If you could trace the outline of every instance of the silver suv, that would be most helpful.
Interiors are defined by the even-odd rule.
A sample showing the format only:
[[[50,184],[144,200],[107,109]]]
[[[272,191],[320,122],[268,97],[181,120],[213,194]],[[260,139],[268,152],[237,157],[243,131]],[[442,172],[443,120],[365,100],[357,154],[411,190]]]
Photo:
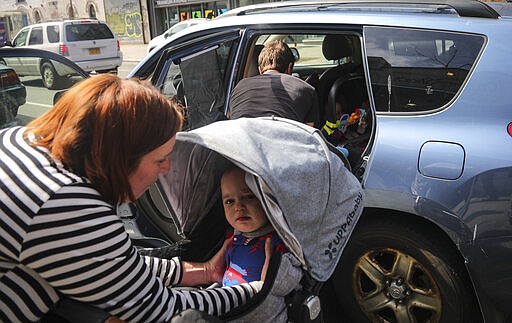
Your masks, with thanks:
[[[11,46],[16,47],[24,47],[42,49],[61,54],[77,64],[86,72],[96,71],[97,73],[112,72],[117,72],[118,67],[122,64],[122,54],[119,41],[117,37],[105,22],[89,19],[69,20],[41,23],[28,26],[20,30],[13,40]],[[6,63],[10,66],[16,67],[17,73],[24,75],[42,75],[45,86],[51,89],[59,86],[66,71],[61,71],[58,67],[43,61],[16,64],[13,60]]]
[[[341,2],[277,2],[238,8],[205,24],[195,26],[167,39],[165,45],[151,52],[129,75],[148,79],[166,95],[181,102],[187,109],[187,129],[197,128],[230,114],[228,103],[233,87],[242,79],[257,74],[256,52],[260,46],[273,39],[285,40],[299,55],[292,73],[314,85],[318,92],[323,119],[333,121],[336,98],[340,92],[348,102],[341,113],[361,119],[343,130],[341,139],[335,143],[348,150],[350,166],[364,186],[367,197],[363,214],[343,254],[337,270],[321,291],[326,317],[347,322],[503,322],[512,317],[512,196],[512,92],[509,88],[512,81],[512,19],[502,16],[487,3],[469,0],[448,2],[345,1]],[[137,222],[147,218],[137,236],[174,242],[165,213],[167,204],[157,199],[165,194],[146,195],[139,204]]]

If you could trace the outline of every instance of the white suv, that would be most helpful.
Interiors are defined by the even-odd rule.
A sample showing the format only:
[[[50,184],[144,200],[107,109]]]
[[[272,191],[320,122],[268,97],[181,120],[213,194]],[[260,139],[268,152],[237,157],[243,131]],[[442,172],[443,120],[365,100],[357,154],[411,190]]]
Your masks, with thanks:
[[[69,20],[41,23],[28,26],[20,30],[11,43],[14,48],[23,46],[42,49],[61,54],[77,64],[85,71],[89,72],[94,71],[98,73],[116,71],[123,61],[119,41],[116,36],[105,22],[89,19]],[[46,87],[51,88],[59,87],[60,79],[64,76],[53,66],[40,61],[39,64],[33,64],[29,70],[16,68],[27,75],[42,75]],[[16,62],[8,62],[11,67]]]
[[[150,40],[147,46],[147,53],[148,53],[159,45],[165,42],[166,39],[176,33],[194,25],[208,21],[208,19],[204,18],[194,18],[182,21],[175,24],[170,28],[162,34],[157,36]]]

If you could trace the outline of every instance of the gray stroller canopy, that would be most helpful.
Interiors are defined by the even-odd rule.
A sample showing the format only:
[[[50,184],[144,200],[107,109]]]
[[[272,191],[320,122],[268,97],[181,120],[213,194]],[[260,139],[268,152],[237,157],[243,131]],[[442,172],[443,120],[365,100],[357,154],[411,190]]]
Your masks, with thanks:
[[[286,119],[271,117],[263,117],[220,121],[191,131],[178,133],[176,145],[171,157],[171,172],[160,177],[164,191],[176,214],[184,231],[192,230],[216,198],[220,198],[220,177],[230,162],[247,171],[246,182],[261,201],[269,219],[289,249],[315,280],[324,282],[332,275],[346,243],[361,213],[363,205],[363,191],[359,182],[344,165],[343,161],[330,149],[317,129]],[[182,196],[193,193],[193,198]]]

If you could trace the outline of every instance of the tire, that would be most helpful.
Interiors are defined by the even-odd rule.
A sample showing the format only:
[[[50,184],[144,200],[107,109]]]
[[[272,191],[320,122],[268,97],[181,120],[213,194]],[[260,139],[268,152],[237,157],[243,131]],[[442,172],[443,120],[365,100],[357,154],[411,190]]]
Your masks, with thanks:
[[[338,300],[350,322],[396,322],[400,323],[415,322],[478,322],[477,304],[471,286],[459,257],[450,246],[439,243],[439,235],[420,230],[420,225],[412,226],[400,221],[393,221],[375,217],[360,222],[345,249],[339,265],[332,278]]]
[[[56,72],[54,67],[51,63],[47,62],[46,62],[41,65],[41,71],[42,81],[44,86],[49,89],[58,89],[58,88],[60,84],[60,77]]]

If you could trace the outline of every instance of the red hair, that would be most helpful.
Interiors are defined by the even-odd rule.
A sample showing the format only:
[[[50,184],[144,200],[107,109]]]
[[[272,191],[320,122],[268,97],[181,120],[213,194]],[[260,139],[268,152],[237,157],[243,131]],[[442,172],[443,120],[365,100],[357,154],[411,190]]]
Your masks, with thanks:
[[[53,157],[63,163],[65,167],[77,174],[89,179],[106,200],[114,204],[134,199],[128,179],[138,166],[143,156],[167,142],[181,129],[182,119],[179,106],[164,96],[149,83],[135,79],[125,80],[109,73],[91,77],[78,83],[67,91],[48,112],[28,124],[29,130],[37,139],[35,145],[47,148]]]

